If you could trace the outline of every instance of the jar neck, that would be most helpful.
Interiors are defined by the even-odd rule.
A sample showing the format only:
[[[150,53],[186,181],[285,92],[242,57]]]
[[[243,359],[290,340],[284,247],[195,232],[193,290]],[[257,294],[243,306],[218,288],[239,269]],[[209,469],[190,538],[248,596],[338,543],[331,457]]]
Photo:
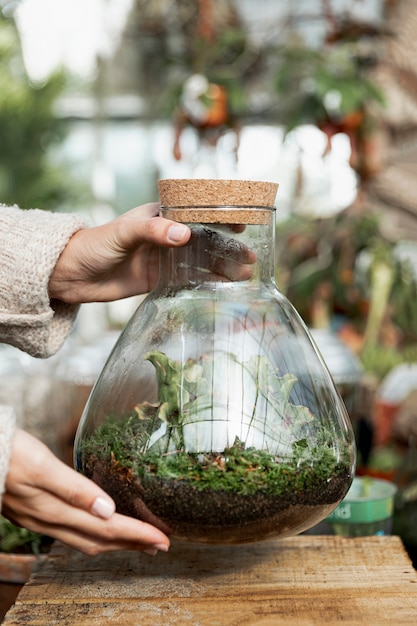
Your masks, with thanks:
[[[189,289],[205,285],[210,288],[237,283],[247,287],[256,286],[273,281],[275,265],[275,208],[235,207],[188,208],[162,209],[160,215],[189,225],[192,234],[188,244],[180,248],[162,248],[160,258],[160,277],[159,288],[172,287]]]

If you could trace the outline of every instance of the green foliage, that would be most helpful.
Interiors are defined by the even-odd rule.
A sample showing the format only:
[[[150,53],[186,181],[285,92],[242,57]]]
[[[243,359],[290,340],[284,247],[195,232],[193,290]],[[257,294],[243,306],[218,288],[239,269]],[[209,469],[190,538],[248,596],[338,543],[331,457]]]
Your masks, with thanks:
[[[53,108],[57,98],[61,95],[66,84],[66,75],[61,71],[57,72],[41,84],[33,84],[25,70],[18,32],[13,17],[5,17],[0,8],[0,202],[8,204],[17,204],[23,208],[39,207],[49,209],[56,208],[75,195],[77,187],[69,177],[66,169],[62,166],[52,163],[51,150],[61,142],[65,135],[65,123],[54,115]]]
[[[288,431],[291,435],[285,439],[292,442],[285,458],[268,450],[247,447],[245,442],[236,438],[232,446],[227,447],[221,452],[188,452],[183,428],[186,424],[198,421],[207,422],[206,409],[213,400],[208,393],[213,362],[206,358],[197,363],[190,359],[183,365],[159,351],[152,351],[145,356],[155,366],[158,382],[158,402],[137,405],[131,415],[122,420],[112,417],[107,418],[83,443],[82,455],[90,467],[97,460],[111,461],[112,467],[129,469],[146,488],[152,480],[173,479],[187,482],[199,490],[210,489],[247,495],[257,493],[272,495],[307,490],[325,483],[333,476],[348,471],[350,460],[347,445],[340,457],[335,453],[333,436],[322,428],[311,437],[308,428],[314,417],[306,407],[293,405],[289,400],[296,377],[290,374],[278,376],[265,357],[254,357],[239,365],[255,381],[258,392],[266,397],[276,412],[276,420],[269,425],[271,440],[281,441]],[[161,421],[167,424],[168,432],[164,451],[158,446],[149,446],[149,437],[159,428]],[[226,354],[229,360],[236,362],[234,355]],[[222,367],[221,359],[216,359],[216,367]],[[174,450],[168,445],[172,438],[175,445]],[[256,428],[256,421],[254,417],[251,426]]]
[[[369,346],[360,352],[360,358],[365,371],[372,373],[381,381],[395,367],[404,363],[417,363],[417,344],[410,345],[403,348],[393,347],[377,344],[378,345]]]
[[[350,464],[348,447],[339,459],[335,454],[332,439],[323,432],[314,445],[309,446],[306,438],[293,443],[291,458],[282,459],[264,450],[248,448],[238,439],[221,453],[188,453],[181,451],[174,453],[163,454],[154,451],[142,452],[143,439],[141,422],[137,415],[132,415],[123,420],[108,418],[83,444],[82,456],[107,461],[111,459],[114,467],[129,468],[145,487],[149,486],[153,480],[173,480],[186,482],[201,491],[208,489],[244,495],[259,493],[267,495],[281,495],[285,493],[296,493],[326,484],[333,476],[346,475]]]
[[[407,344],[406,349],[410,342],[416,342],[417,338],[417,283],[415,271],[409,262],[397,263],[395,279],[392,286],[391,297],[393,312],[393,320],[403,333]]]
[[[135,410],[141,420],[151,419],[155,425],[155,416],[168,425],[169,433],[167,438],[165,452],[168,452],[171,436],[177,450],[187,449],[184,432],[184,426],[197,422],[206,422],[211,414],[213,399],[211,392],[213,385],[213,373],[214,363],[217,370],[228,372],[233,370],[243,382],[249,394],[253,393],[253,411],[250,417],[250,427],[265,434],[264,415],[261,419],[257,414],[258,401],[261,396],[277,418],[269,420],[268,437],[278,443],[287,439],[290,433],[292,442],[302,436],[306,427],[314,420],[314,416],[306,406],[295,405],[290,402],[290,395],[297,378],[290,373],[280,376],[265,356],[254,355],[245,362],[239,362],[233,354],[219,351],[214,359],[205,356],[198,361],[190,359],[184,364],[180,361],[175,361],[162,352],[155,350],[144,355],[155,367],[158,384],[158,402],[154,404],[143,403],[136,406]]]
[[[391,370],[402,362],[402,358],[401,355],[396,348],[392,348],[380,345],[372,345],[361,351],[360,359],[365,371],[369,372],[375,375],[378,380],[382,380]]]
[[[212,82],[221,85],[226,88],[228,96],[229,113],[234,117],[247,111],[247,97],[245,93],[245,85],[255,74],[259,59],[259,52],[250,42],[243,28],[231,27],[219,33],[215,40],[208,45],[207,39],[197,37],[192,40],[191,57],[192,61],[190,69],[203,74]]]
[[[382,93],[364,71],[352,48],[347,44],[314,49],[299,45],[290,45],[282,48],[277,54],[278,58],[277,62],[278,66],[275,79],[275,86],[280,98],[280,108],[284,116],[286,127],[288,131],[304,123],[324,123],[328,118],[338,121],[346,115],[357,111],[373,102],[381,105],[385,102]]]
[[[171,56],[167,61],[168,65],[175,70],[174,79],[170,80],[168,91],[165,98],[167,112],[170,116],[179,103],[181,98],[183,85],[187,78],[196,73],[204,75],[210,83],[218,84],[226,90],[228,103],[228,113],[232,122],[239,116],[248,112],[248,91],[252,82],[257,78],[260,64],[262,64],[262,52],[251,41],[243,27],[235,26],[225,28],[216,33],[216,38],[209,42],[202,36],[184,37],[183,46],[179,54]]]
[[[290,278],[282,288],[308,325],[313,325],[311,301],[323,285],[327,286],[327,304],[330,318],[335,313],[350,321],[357,332],[363,335],[368,323],[374,332],[374,341],[367,341],[359,356],[366,371],[373,372],[380,380],[397,364],[417,361],[417,282],[414,268],[410,262],[397,256],[395,242],[387,240],[381,230],[379,216],[373,211],[346,211],[337,216],[323,220],[308,220],[294,216],[286,223],[280,225],[278,261],[281,275],[286,273]],[[387,345],[381,342],[381,334],[375,339],[381,319],[391,321],[398,333],[398,342],[394,345]],[[370,314],[376,312],[382,316],[377,322]],[[385,298],[382,302],[384,275],[386,284]]]
[[[286,272],[290,277],[285,289],[286,295],[307,323],[311,325],[311,298],[322,284],[331,285],[331,293],[329,297],[329,308],[342,313],[352,319],[363,319],[361,304],[364,296],[368,293],[367,286],[358,284],[355,265],[360,253],[369,249],[373,242],[381,240],[378,217],[372,212],[355,213],[347,211],[331,218],[318,220],[307,220],[303,217],[294,216],[285,224],[280,225],[278,233],[278,261],[282,268],[282,273]]]
[[[367,466],[370,471],[381,472],[387,474],[395,472],[399,469],[404,458],[403,454],[398,451],[395,446],[389,443],[383,446],[380,446],[372,450]]]
[[[336,461],[333,450],[324,444],[307,451],[300,446],[294,446],[293,458],[283,461],[273,456],[266,451],[247,448],[237,439],[233,446],[225,449],[223,453],[218,455],[206,454],[189,454],[181,453],[171,456],[147,455],[143,463],[137,465],[136,472],[145,486],[154,478],[162,479],[166,478],[188,482],[201,491],[209,489],[244,495],[251,495],[257,493],[274,496],[308,490],[319,486],[336,474],[346,472],[346,464]]]
[[[50,544],[52,540],[44,535],[15,525],[2,515],[0,515],[0,552],[11,553],[19,552],[30,553],[37,555],[45,551]]]
[[[193,407],[198,397],[207,391],[203,365],[197,363],[191,359],[183,366],[181,362],[174,361],[159,351],[152,351],[145,355],[145,359],[149,360],[155,367],[158,383],[158,400],[157,413],[159,418],[173,426],[182,426],[188,412],[193,412]]]
[[[104,459],[113,458],[118,463],[127,468],[132,468],[135,457],[141,456],[147,437],[144,428],[143,419],[134,411],[123,419],[110,415],[87,437],[82,441],[80,455],[85,458],[92,456],[101,460]]]

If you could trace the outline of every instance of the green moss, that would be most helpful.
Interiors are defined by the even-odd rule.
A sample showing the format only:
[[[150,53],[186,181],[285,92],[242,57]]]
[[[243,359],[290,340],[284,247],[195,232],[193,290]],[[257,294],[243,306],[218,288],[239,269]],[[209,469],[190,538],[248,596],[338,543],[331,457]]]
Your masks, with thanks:
[[[190,486],[197,491],[225,492],[246,496],[256,494],[275,496],[305,492],[315,489],[321,491],[332,490],[331,479],[338,476],[350,477],[350,455],[348,443],[334,441],[335,435],[315,423],[315,417],[306,406],[291,404],[290,399],[291,391],[297,379],[291,374],[278,375],[264,356],[251,357],[248,361],[238,362],[234,354],[219,352],[217,366],[235,366],[255,392],[254,411],[248,427],[259,430],[265,435],[266,422],[255,415],[258,397],[263,396],[274,410],[277,419],[270,424],[268,436],[275,450],[253,449],[237,438],[232,445],[219,452],[189,452],[185,429],[188,424],[207,424],[205,413],[212,401],[210,393],[213,360],[206,357],[197,361],[190,359],[185,363],[172,360],[159,350],[147,353],[146,358],[154,365],[158,383],[158,401],[154,403],[144,402],[135,406],[131,414],[122,420],[111,415],[84,440],[80,452],[80,465],[88,476],[93,476],[96,462],[110,471],[136,479],[145,490],[161,482],[176,481]],[[165,424],[165,433],[152,443],[152,435]],[[285,447],[283,441],[293,441]]]
[[[281,460],[267,451],[248,448],[239,440],[221,453],[188,453],[183,451],[167,454],[152,451],[142,452],[142,439],[141,424],[135,414],[123,420],[107,419],[84,443],[81,453],[91,474],[91,459],[103,461],[111,460],[113,465],[131,470],[133,475],[146,487],[156,480],[170,480],[188,482],[200,491],[208,489],[246,495],[261,493],[268,495],[280,495],[289,491],[296,492],[306,491],[326,484],[329,479],[340,474],[346,475],[349,470],[349,452],[347,445],[342,458],[338,459],[333,447],[324,436],[320,445],[309,447],[306,440],[301,440],[292,446],[292,456]]]

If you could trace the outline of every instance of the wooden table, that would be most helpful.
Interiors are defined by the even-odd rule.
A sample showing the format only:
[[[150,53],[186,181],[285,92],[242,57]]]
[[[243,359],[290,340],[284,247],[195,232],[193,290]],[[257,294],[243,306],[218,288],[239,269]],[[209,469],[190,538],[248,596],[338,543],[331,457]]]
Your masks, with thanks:
[[[303,535],[292,538],[236,547],[206,547],[174,543],[169,553],[151,556],[130,552],[111,553],[90,558],[56,544],[46,563],[23,588],[2,624],[9,626],[15,625],[104,626],[110,625],[133,626],[246,626],[331,625],[341,623],[345,626],[363,625],[367,626],[417,624],[417,575],[398,537],[347,538]]]

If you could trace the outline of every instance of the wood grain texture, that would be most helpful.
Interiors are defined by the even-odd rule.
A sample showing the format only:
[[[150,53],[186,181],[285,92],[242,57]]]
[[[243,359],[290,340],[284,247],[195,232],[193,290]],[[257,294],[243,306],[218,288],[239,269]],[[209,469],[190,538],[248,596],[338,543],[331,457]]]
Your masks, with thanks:
[[[118,624],[124,626],[257,626],[345,624],[350,626],[363,625],[367,626],[417,624],[417,575],[398,537],[374,537],[353,539],[327,536],[304,536],[234,547],[209,547],[175,543],[168,554],[160,554],[155,557],[129,552],[122,552],[92,557],[87,557],[59,545],[55,546],[47,562],[22,589],[15,604],[6,616],[3,625],[52,625],[69,626]]]

